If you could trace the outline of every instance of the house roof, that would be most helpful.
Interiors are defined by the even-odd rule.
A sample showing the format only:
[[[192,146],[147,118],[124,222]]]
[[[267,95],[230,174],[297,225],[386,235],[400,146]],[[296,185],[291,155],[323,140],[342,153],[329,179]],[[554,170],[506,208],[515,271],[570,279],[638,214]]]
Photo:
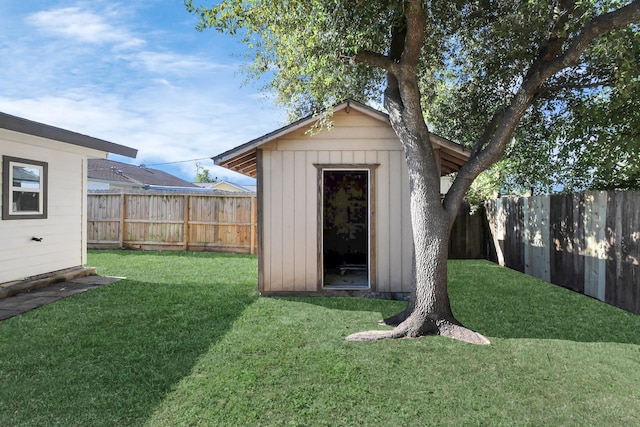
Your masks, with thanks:
[[[313,125],[320,120],[320,116],[309,116],[225,152],[212,158],[215,164],[226,168],[255,178],[257,174],[257,150],[260,146],[296,130]],[[441,174],[445,175],[459,170],[469,159],[470,152],[461,145],[431,133],[432,143],[440,149],[441,159]],[[389,125],[389,118],[387,114],[353,100],[347,100],[333,108],[334,113],[343,109],[347,111],[351,108],[378,120],[384,121]]]
[[[133,158],[137,156],[137,150],[129,147],[117,144],[104,140],[88,136],[56,127],[33,121],[0,112],[0,128],[35,136],[54,140],[82,147],[89,148]]]
[[[121,184],[128,184],[138,186],[152,186],[179,187],[198,188],[196,185],[160,170],[148,168],[141,166],[132,165],[106,159],[88,159],[88,178],[94,180],[104,181]]]
[[[247,189],[242,186],[226,181],[219,181],[212,184],[211,188],[216,189],[223,189],[226,187],[230,187],[239,192],[247,192],[251,191]]]

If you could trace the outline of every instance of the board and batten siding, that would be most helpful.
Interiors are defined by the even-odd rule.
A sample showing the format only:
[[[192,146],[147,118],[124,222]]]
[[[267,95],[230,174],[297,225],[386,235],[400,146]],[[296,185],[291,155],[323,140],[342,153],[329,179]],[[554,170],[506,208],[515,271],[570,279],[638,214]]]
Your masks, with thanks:
[[[0,247],[0,283],[18,280],[37,275],[73,267],[81,266],[86,263],[86,189],[87,157],[105,157],[104,152],[63,143],[7,130],[0,128],[0,156],[5,155],[48,163],[48,214],[47,219],[0,220],[0,239],[3,243]],[[41,242],[32,241],[32,237],[43,238]],[[0,180],[3,173],[0,169]]]
[[[265,144],[260,148],[259,161],[261,196],[261,222],[263,236],[259,290],[264,293],[293,292],[319,292],[318,261],[318,170],[315,165],[378,165],[371,171],[375,174],[373,201],[375,264],[375,280],[370,290],[374,292],[410,292],[412,255],[412,234],[410,220],[408,175],[401,145],[390,126],[357,111],[338,111],[334,116],[332,128],[309,135],[306,128],[295,131]]]

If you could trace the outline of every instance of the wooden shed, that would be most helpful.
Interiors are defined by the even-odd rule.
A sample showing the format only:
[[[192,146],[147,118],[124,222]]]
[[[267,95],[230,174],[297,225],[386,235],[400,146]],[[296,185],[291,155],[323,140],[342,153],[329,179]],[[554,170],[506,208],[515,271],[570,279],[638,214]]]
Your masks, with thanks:
[[[87,158],[105,158],[110,153],[133,157],[137,155],[137,150],[110,142],[6,114],[0,112],[0,186],[2,193],[0,200],[1,217],[0,222],[0,285],[83,266],[86,262],[87,223],[86,218],[87,192]]]
[[[257,178],[258,190],[258,223],[259,291],[264,295],[293,294],[400,294],[410,291],[413,243],[410,220],[408,174],[400,141],[391,127],[387,115],[350,99],[333,108],[332,127],[315,132],[308,132],[318,123],[318,117],[305,118],[219,155],[213,159],[217,165]],[[431,139],[439,161],[442,176],[458,170],[468,159],[469,153],[460,145],[434,135]]]

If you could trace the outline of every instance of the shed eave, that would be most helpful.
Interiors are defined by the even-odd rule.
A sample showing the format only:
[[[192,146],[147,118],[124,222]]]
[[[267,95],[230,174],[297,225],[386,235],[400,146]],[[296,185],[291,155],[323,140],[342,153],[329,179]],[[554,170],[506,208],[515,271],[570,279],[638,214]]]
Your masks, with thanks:
[[[287,134],[309,126],[321,119],[321,115],[314,115],[299,120],[281,128],[222,153],[211,158],[215,164],[251,177],[256,178],[257,173],[256,160],[256,152],[260,146],[279,138]],[[451,161],[457,168],[450,167],[440,172],[443,175],[459,170],[469,158],[470,152],[461,145],[435,134],[431,134],[432,143],[449,155]],[[389,116],[385,113],[353,100],[347,100],[332,108],[332,112],[353,109],[372,118],[389,124]]]
[[[301,119],[288,125],[262,136],[213,157],[212,159],[216,165],[224,166],[230,159],[237,159],[244,153],[256,149],[260,146],[287,134],[308,126],[316,122],[321,119],[321,115],[313,115]],[[388,123],[388,115],[354,100],[347,100],[332,108],[333,112],[351,108],[378,120],[384,121]]]

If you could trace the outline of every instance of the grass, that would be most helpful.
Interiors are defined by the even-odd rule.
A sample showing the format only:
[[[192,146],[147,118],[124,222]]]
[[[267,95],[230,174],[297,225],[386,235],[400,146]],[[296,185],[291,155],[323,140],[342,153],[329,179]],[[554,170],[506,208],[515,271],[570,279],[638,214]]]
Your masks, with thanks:
[[[119,426],[199,426],[298,425],[302,426],[493,425],[640,425],[640,317],[484,261],[450,261],[450,290],[454,311],[461,321],[492,339],[492,346],[478,347],[440,337],[367,343],[347,343],[343,338],[350,333],[375,327],[375,322],[402,309],[402,302],[351,298],[259,298],[255,292],[256,266],[255,257],[219,254],[92,251],[88,260],[101,274],[127,276],[126,280],[69,298],[0,323],[0,425]]]

